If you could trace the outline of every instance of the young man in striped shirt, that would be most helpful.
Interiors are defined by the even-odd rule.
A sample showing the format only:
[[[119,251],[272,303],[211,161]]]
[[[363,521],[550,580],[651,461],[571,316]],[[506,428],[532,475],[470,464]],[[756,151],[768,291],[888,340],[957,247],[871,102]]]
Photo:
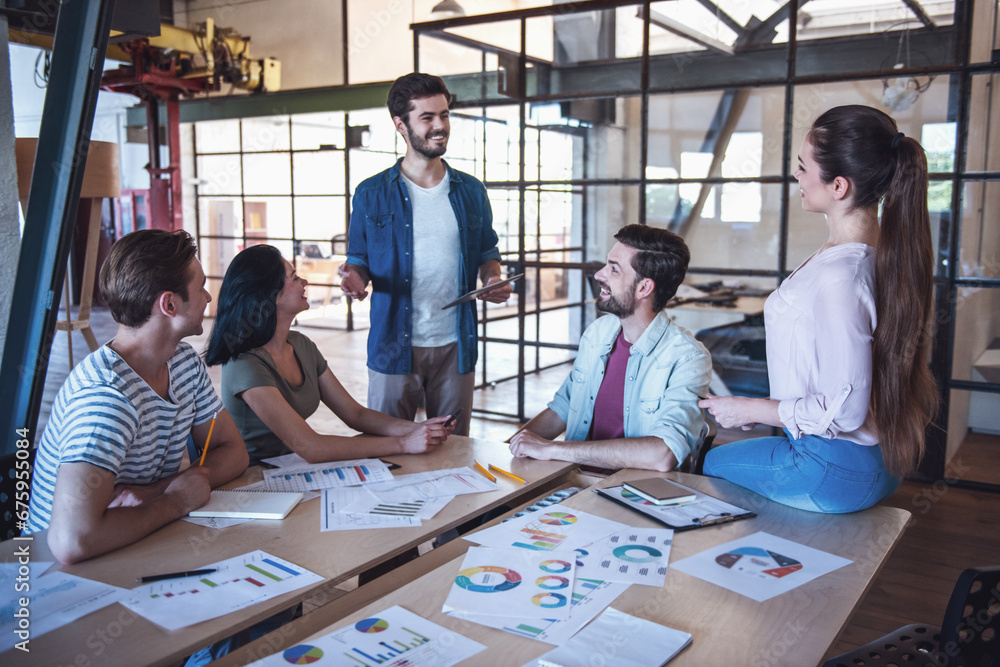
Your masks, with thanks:
[[[201,333],[205,307],[211,299],[192,237],[184,231],[142,230],[125,236],[114,245],[100,273],[100,289],[119,328],[115,338],[90,355],[72,371],[57,396],[37,452],[26,534],[48,528],[48,543],[55,557],[65,563],[77,562],[128,545],[207,502],[211,489],[240,475],[247,467],[248,455],[238,430],[213,389],[202,361],[183,338]],[[199,446],[206,442],[214,414],[218,413],[204,464],[179,471],[189,434]]]

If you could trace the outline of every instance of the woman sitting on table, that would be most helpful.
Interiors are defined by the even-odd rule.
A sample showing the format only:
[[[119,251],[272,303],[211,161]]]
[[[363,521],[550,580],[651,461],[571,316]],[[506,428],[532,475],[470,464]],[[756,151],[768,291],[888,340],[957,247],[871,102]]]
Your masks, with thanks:
[[[295,316],[310,307],[306,295],[307,281],[298,276],[292,266],[273,245],[256,245],[243,250],[232,260],[219,293],[217,316],[204,358],[209,366],[222,364],[222,400],[246,442],[252,464],[266,458],[294,452],[311,463],[405,453],[425,453],[443,442],[453,429],[445,426],[447,415],[416,423],[394,418],[359,405],[337,379],[314,343],[302,333],[289,330]],[[321,399],[348,427],[369,435],[354,437],[319,434],[304,420],[316,411]]]
[[[816,120],[802,143],[795,177],[800,187],[803,210],[825,214],[829,230],[829,240],[791,274],[766,301],[765,318],[770,399],[710,396],[701,402],[723,427],[748,429],[759,423],[783,427],[785,436],[740,441],[711,450],[704,461],[704,474],[725,478],[784,504],[814,512],[841,513],[865,509],[894,492],[903,476],[915,468],[923,453],[925,429],[937,410],[938,394],[927,364],[931,340],[932,248],[927,201],[927,161],[920,143],[900,132],[892,118],[873,108],[855,105],[832,108]]]

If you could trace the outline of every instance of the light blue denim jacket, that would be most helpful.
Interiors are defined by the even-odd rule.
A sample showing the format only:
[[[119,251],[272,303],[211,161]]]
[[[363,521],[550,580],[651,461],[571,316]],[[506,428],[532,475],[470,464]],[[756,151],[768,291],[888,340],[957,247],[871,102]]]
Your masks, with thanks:
[[[662,439],[680,463],[688,456],[699,434],[704,420],[696,402],[708,389],[712,370],[710,353],[688,331],[675,325],[661,311],[632,346],[626,370],[624,393],[624,429],[626,438],[655,436]],[[586,440],[591,429],[596,396],[603,381],[608,358],[621,328],[620,319],[606,314],[590,325],[583,334],[573,369],[548,406],[567,424],[566,440]]]

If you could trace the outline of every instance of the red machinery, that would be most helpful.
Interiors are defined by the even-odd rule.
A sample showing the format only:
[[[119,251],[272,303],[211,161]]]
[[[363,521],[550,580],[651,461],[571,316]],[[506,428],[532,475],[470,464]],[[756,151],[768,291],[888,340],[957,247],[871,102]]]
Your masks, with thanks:
[[[249,37],[242,37],[230,29],[216,30],[211,18],[194,31],[162,24],[161,35],[110,45],[107,57],[132,63],[104,73],[101,88],[110,91],[135,95],[146,104],[149,157],[151,228],[178,229],[183,228],[180,175],[179,100],[181,96],[192,96],[220,90],[222,82],[253,92],[274,91],[280,87],[280,63],[273,58],[252,59],[249,54]],[[161,167],[160,146],[160,103],[166,104],[166,121],[169,164]]]

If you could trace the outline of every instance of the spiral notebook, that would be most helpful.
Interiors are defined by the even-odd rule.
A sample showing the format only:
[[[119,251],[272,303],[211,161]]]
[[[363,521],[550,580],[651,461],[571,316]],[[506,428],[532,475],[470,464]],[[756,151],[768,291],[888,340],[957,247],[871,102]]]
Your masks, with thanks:
[[[297,505],[303,494],[299,492],[285,492],[258,490],[245,490],[239,489],[225,490],[216,489],[211,492],[211,498],[206,505],[189,513],[190,517],[211,517],[269,519],[283,519]]]

